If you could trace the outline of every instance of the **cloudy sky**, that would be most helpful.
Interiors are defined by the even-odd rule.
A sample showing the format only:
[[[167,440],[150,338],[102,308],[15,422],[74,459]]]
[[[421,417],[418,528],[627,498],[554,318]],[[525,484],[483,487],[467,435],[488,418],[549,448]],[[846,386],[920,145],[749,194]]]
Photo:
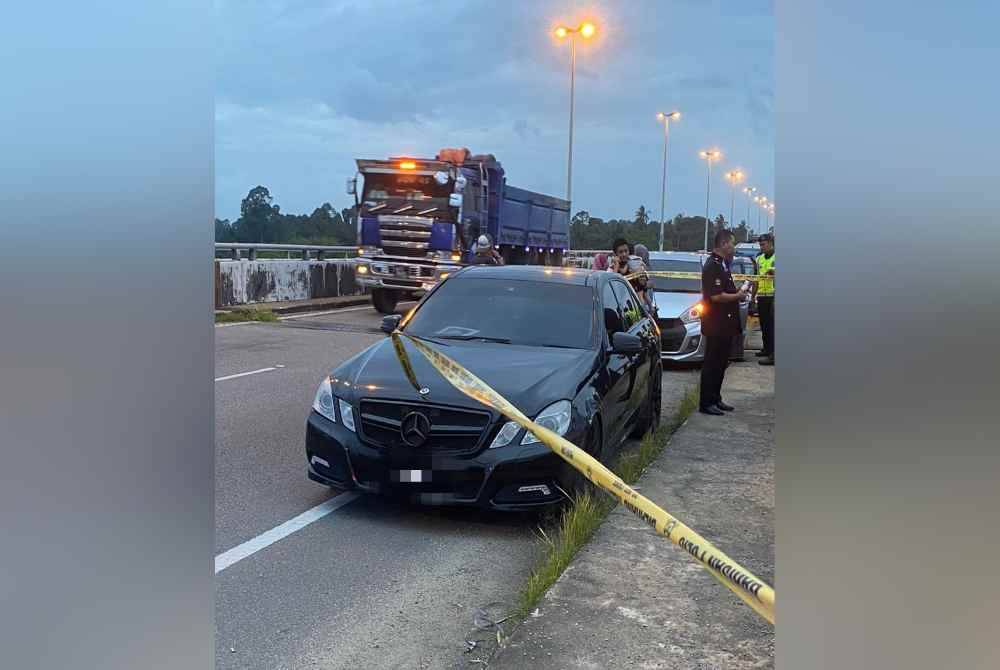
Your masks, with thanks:
[[[578,46],[577,59],[573,208],[606,218],[630,216],[643,203],[658,218],[662,159],[662,128],[655,120],[656,110],[680,109],[684,117],[671,128],[668,165],[667,214],[705,212],[706,167],[697,150],[717,146],[726,158],[713,168],[711,215],[730,212],[729,189],[720,174],[737,166],[767,195],[773,194],[773,12],[770,0],[641,0],[592,2],[568,0],[362,0],[216,0],[217,37],[216,166],[216,207],[219,218],[238,218],[240,201],[257,183],[268,187],[284,213],[308,213],[327,200],[339,208],[353,203],[343,190],[357,157],[380,158],[403,154],[432,157],[443,146],[467,146],[474,152],[493,152],[504,165],[510,184],[559,196],[565,195],[569,92],[569,47],[550,36],[552,27],[591,18],[600,28],[597,37]],[[736,221],[746,216],[746,201],[738,205]]]

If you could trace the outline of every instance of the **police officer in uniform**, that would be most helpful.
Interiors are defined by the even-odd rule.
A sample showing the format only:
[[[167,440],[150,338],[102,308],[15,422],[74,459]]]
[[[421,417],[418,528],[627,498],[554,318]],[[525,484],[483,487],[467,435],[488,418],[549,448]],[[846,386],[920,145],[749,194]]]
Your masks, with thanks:
[[[774,344],[774,292],[775,252],[773,235],[763,234],[759,240],[762,252],[756,259],[759,274],[766,277],[759,281],[756,290],[756,296],[763,340],[763,349],[757,354],[762,358],[758,361],[760,365],[773,365],[775,353]]]
[[[721,415],[735,408],[722,401],[721,390],[734,339],[742,334],[739,306],[747,294],[747,287],[737,289],[729,269],[728,261],[735,253],[735,235],[731,231],[723,229],[716,233],[713,244],[713,252],[703,265],[702,276],[702,291],[704,310],[701,319],[701,330],[705,343],[705,353],[701,373],[699,412],[712,415]]]

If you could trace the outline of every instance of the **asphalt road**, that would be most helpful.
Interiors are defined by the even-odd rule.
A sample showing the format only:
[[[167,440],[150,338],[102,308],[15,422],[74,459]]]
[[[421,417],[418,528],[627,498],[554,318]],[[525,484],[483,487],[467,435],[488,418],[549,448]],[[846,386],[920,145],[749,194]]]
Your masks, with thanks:
[[[243,324],[216,328],[216,668],[462,668],[466,640],[474,631],[475,609],[499,601],[510,607],[541,552],[534,516],[487,514],[474,510],[423,508],[330,490],[307,479],[304,452],[305,423],[318,382],[328,370],[381,338],[380,316],[368,307],[355,307],[324,315],[299,315],[277,323]],[[346,504],[293,532],[281,525],[338,496]],[[257,551],[219,570],[218,555],[252,542]]]

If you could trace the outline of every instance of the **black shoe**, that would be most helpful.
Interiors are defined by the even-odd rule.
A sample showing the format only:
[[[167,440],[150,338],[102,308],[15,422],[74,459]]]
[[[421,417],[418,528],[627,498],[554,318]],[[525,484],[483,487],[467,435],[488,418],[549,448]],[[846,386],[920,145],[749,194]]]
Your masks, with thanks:
[[[700,407],[699,412],[710,415],[721,416],[726,414],[716,406]]]
[[[754,352],[754,356],[759,357],[768,357],[771,355],[770,354],[763,350],[759,350],[761,351],[756,351]]]
[[[716,403],[716,407],[724,411],[729,412],[734,410],[734,407],[723,402],[720,401]]]
[[[769,357],[758,360],[758,364],[764,366],[772,366],[775,364],[773,355]]]

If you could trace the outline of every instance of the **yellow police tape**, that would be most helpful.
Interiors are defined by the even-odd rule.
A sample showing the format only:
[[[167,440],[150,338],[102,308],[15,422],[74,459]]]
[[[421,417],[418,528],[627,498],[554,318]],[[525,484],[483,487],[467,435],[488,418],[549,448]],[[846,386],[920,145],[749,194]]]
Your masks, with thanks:
[[[492,388],[459,364],[422,341],[396,331],[391,336],[397,353],[405,368],[412,372],[401,337],[405,337],[421,352],[443,377],[463,393],[497,411],[532,433],[542,442],[596,485],[617,497],[626,507],[652,526],[656,531],[687,552],[721,582],[764,618],[773,624],[775,595],[774,589],[739,565],[701,536],[654,503],[637,492],[597,460],[558,434],[532,421]]]

